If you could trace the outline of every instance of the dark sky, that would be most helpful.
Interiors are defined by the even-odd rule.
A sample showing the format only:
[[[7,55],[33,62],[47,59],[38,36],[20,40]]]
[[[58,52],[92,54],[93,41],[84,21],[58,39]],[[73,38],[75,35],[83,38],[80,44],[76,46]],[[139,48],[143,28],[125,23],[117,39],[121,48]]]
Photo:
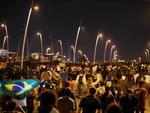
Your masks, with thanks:
[[[68,0],[59,2],[59,0],[35,0],[35,4],[39,4],[40,8],[39,12],[32,12],[28,31],[28,35],[30,52],[40,52],[40,40],[36,36],[36,32],[40,31],[43,35],[44,47],[45,49],[51,45],[50,38],[52,37],[55,52],[60,50],[57,41],[59,39],[63,41],[64,52],[68,57],[69,45],[74,44],[78,27],[81,19],[83,20],[82,25],[84,26],[84,30],[81,31],[78,42],[78,48],[82,50],[89,58],[91,61],[93,58],[93,52],[97,33],[101,31],[104,35],[104,40],[100,41],[97,50],[97,60],[102,60],[105,41],[110,38],[117,47],[119,54],[120,58],[134,58],[138,56],[143,56],[143,52],[145,48],[147,48],[148,43],[150,40],[150,0],[129,1],[105,0],[79,0]],[[8,27],[10,46],[10,51],[17,51],[20,55],[22,46],[21,42],[23,39],[25,25],[31,1],[29,0],[0,0],[0,22],[6,22]],[[2,43],[4,34],[4,30],[0,29],[0,47],[2,47]],[[110,44],[108,47],[108,54],[110,50]]]

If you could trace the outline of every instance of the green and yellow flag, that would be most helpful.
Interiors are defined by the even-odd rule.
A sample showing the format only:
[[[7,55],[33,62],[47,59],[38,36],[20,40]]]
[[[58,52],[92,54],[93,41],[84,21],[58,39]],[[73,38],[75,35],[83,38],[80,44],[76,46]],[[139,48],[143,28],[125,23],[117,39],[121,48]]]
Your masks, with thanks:
[[[18,99],[22,99],[26,97],[30,91],[40,84],[41,82],[41,80],[27,79],[29,80],[4,80],[0,81],[0,95],[5,95],[17,98]]]

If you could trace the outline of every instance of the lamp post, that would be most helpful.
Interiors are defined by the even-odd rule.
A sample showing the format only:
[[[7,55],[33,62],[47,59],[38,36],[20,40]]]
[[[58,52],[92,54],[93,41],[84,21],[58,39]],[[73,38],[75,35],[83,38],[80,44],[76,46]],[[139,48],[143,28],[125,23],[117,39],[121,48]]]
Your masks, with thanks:
[[[149,60],[149,56],[150,54],[149,49],[145,49],[145,52],[147,52],[147,60]]]
[[[80,55],[81,57],[83,54],[84,53],[80,50],[78,50],[78,52]]]
[[[94,51],[93,62],[95,62],[96,56],[97,45],[99,40],[99,39],[103,37],[104,36],[100,33],[101,34],[98,34],[96,39]]]
[[[74,61],[74,60],[75,48],[72,44],[70,47],[72,49],[73,53],[73,63]]]
[[[114,48],[115,50],[115,45],[111,46],[111,49],[109,58],[110,62],[111,60],[112,53]]]
[[[147,61],[148,57],[148,53],[146,51],[144,52],[145,56],[145,60]]]
[[[114,60],[117,58],[115,57],[119,55],[117,55],[118,51],[117,50],[113,52],[113,60]]]
[[[49,46],[46,50],[46,55],[50,54],[50,52],[51,48]]]
[[[58,40],[59,45],[60,43],[61,54],[63,57],[63,50],[62,41],[60,40]]]
[[[1,24],[1,27],[5,29],[5,33],[4,42],[5,42],[5,41],[7,37],[7,49],[9,53],[9,44],[8,33],[8,29],[6,24]],[[4,49],[4,45],[3,44],[3,49]],[[2,43],[4,44],[5,44],[5,43]],[[9,54],[8,53],[8,55],[9,55]]]
[[[76,37],[74,48],[75,48],[74,51],[73,61],[75,64],[76,58],[76,51],[78,40],[81,28],[82,19],[81,21],[80,19],[80,25],[79,25]]]
[[[5,36],[3,40],[3,44],[2,49],[4,49],[5,44],[6,40],[8,37],[9,36]]]
[[[106,53],[108,44],[111,43],[111,40],[107,40],[105,44],[104,55],[104,63],[106,59]]]
[[[41,33],[39,32],[38,31],[37,36],[39,36],[41,44],[41,58],[43,58],[43,38]]]
[[[28,17],[26,23],[24,35],[23,42],[22,50],[21,61],[21,71],[23,68],[24,56],[24,52],[26,39],[27,34],[28,30],[28,27],[31,15],[33,7],[33,0],[32,0],[30,9],[29,10]],[[37,10],[40,8],[37,6],[35,6],[34,9]]]

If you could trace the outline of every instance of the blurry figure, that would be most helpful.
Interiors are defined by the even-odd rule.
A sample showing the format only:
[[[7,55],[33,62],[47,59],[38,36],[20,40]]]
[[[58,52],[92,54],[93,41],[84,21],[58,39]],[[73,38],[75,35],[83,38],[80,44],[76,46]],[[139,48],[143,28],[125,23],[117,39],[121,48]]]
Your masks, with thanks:
[[[70,87],[69,82],[66,82],[63,87],[63,88],[58,91],[58,97],[61,97],[65,96],[65,91],[66,89],[70,90],[69,93],[71,94],[67,95],[72,99],[73,99],[75,104],[75,108],[78,108],[76,106],[76,102],[74,93],[71,91]]]
[[[82,82],[83,78],[83,72],[81,71],[80,70],[76,78],[77,90],[77,92],[80,99],[80,96],[82,96],[83,90],[83,80]]]
[[[34,90],[30,92],[29,93],[27,97],[27,113],[32,113],[34,109],[34,102],[35,94]]]
[[[82,113],[96,113],[96,109],[98,112],[99,113],[100,113],[101,105],[101,104],[99,100],[95,95],[96,93],[96,89],[94,88],[90,88],[89,91],[89,95],[85,97],[82,98],[80,102],[79,107],[78,113],[81,113],[82,110]]]
[[[135,113],[144,113],[145,109],[145,101],[148,94],[147,90],[145,90],[147,89],[143,87],[144,82],[142,80],[141,82],[140,80],[139,85],[136,89],[135,87],[134,94],[135,96],[138,100],[135,111],[137,112]]]
[[[70,97],[71,91],[67,88],[65,89],[64,90],[64,96],[63,96],[59,98],[58,97],[57,104],[57,109],[58,109],[60,113],[75,113],[76,108],[75,107],[75,101],[71,98]]]
[[[101,102],[102,106],[102,113],[105,113],[105,111],[108,105],[112,103],[115,103],[115,100],[110,90],[110,87],[105,87],[105,93],[99,98]]]
[[[7,102],[6,107],[7,108],[6,111],[2,111],[2,113],[22,113],[16,110],[17,106],[15,102],[11,100]]]
[[[126,76],[123,75],[119,81],[118,82],[119,85],[123,95],[124,94],[125,94],[127,90],[128,85]]]
[[[105,89],[104,82],[100,82],[99,85],[99,87],[97,89],[97,93],[98,97],[100,97],[105,93]]]
[[[49,90],[45,90],[47,91],[42,92],[40,96],[40,102],[39,113],[57,113],[59,112],[55,109],[54,105],[55,107],[56,98],[55,94],[53,94],[55,93]]]
[[[119,105],[114,103],[111,103],[111,104],[107,106],[106,111],[105,113],[124,113]]]
[[[120,97],[120,104],[124,112],[125,113],[134,113],[135,108],[137,103],[137,99],[133,94],[132,96],[132,91],[128,89],[127,92],[127,93]]]

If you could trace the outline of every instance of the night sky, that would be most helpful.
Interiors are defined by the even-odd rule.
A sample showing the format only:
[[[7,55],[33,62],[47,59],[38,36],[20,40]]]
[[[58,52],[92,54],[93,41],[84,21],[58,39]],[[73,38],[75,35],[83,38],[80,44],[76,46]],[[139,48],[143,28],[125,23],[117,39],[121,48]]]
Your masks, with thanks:
[[[75,42],[76,35],[79,24],[82,18],[82,24],[85,28],[81,30],[78,42],[78,49],[81,49],[88,56],[90,60],[93,60],[93,53],[96,37],[98,32],[102,32],[104,36],[99,42],[97,50],[97,60],[102,60],[105,42],[107,39],[111,39],[113,43],[111,45],[114,44],[116,45],[119,52],[119,56],[122,60],[123,58],[128,59],[133,58],[144,55],[144,49],[148,47],[148,42],[150,42],[150,1],[146,0],[136,1],[137,0],[124,1],[114,0],[114,2],[105,0],[100,1],[96,0],[64,0],[39,0],[37,1],[35,0],[34,3],[39,5],[40,9],[37,13],[33,11],[30,20],[28,32],[29,47],[30,53],[36,52],[40,52],[40,39],[36,36],[36,32],[40,31],[43,35],[44,49],[51,46],[51,39],[53,40],[54,50],[55,52],[60,51],[60,47],[56,40],[62,40],[63,44],[64,53],[67,57],[69,53],[69,46]],[[30,6],[31,2],[30,0],[0,0],[0,23],[4,22],[7,24],[8,28],[10,48],[10,51],[15,51],[21,54],[22,43],[26,21]],[[0,28],[0,47],[2,47],[3,38],[5,34],[4,30]],[[108,56],[110,50],[110,44],[108,47]]]

